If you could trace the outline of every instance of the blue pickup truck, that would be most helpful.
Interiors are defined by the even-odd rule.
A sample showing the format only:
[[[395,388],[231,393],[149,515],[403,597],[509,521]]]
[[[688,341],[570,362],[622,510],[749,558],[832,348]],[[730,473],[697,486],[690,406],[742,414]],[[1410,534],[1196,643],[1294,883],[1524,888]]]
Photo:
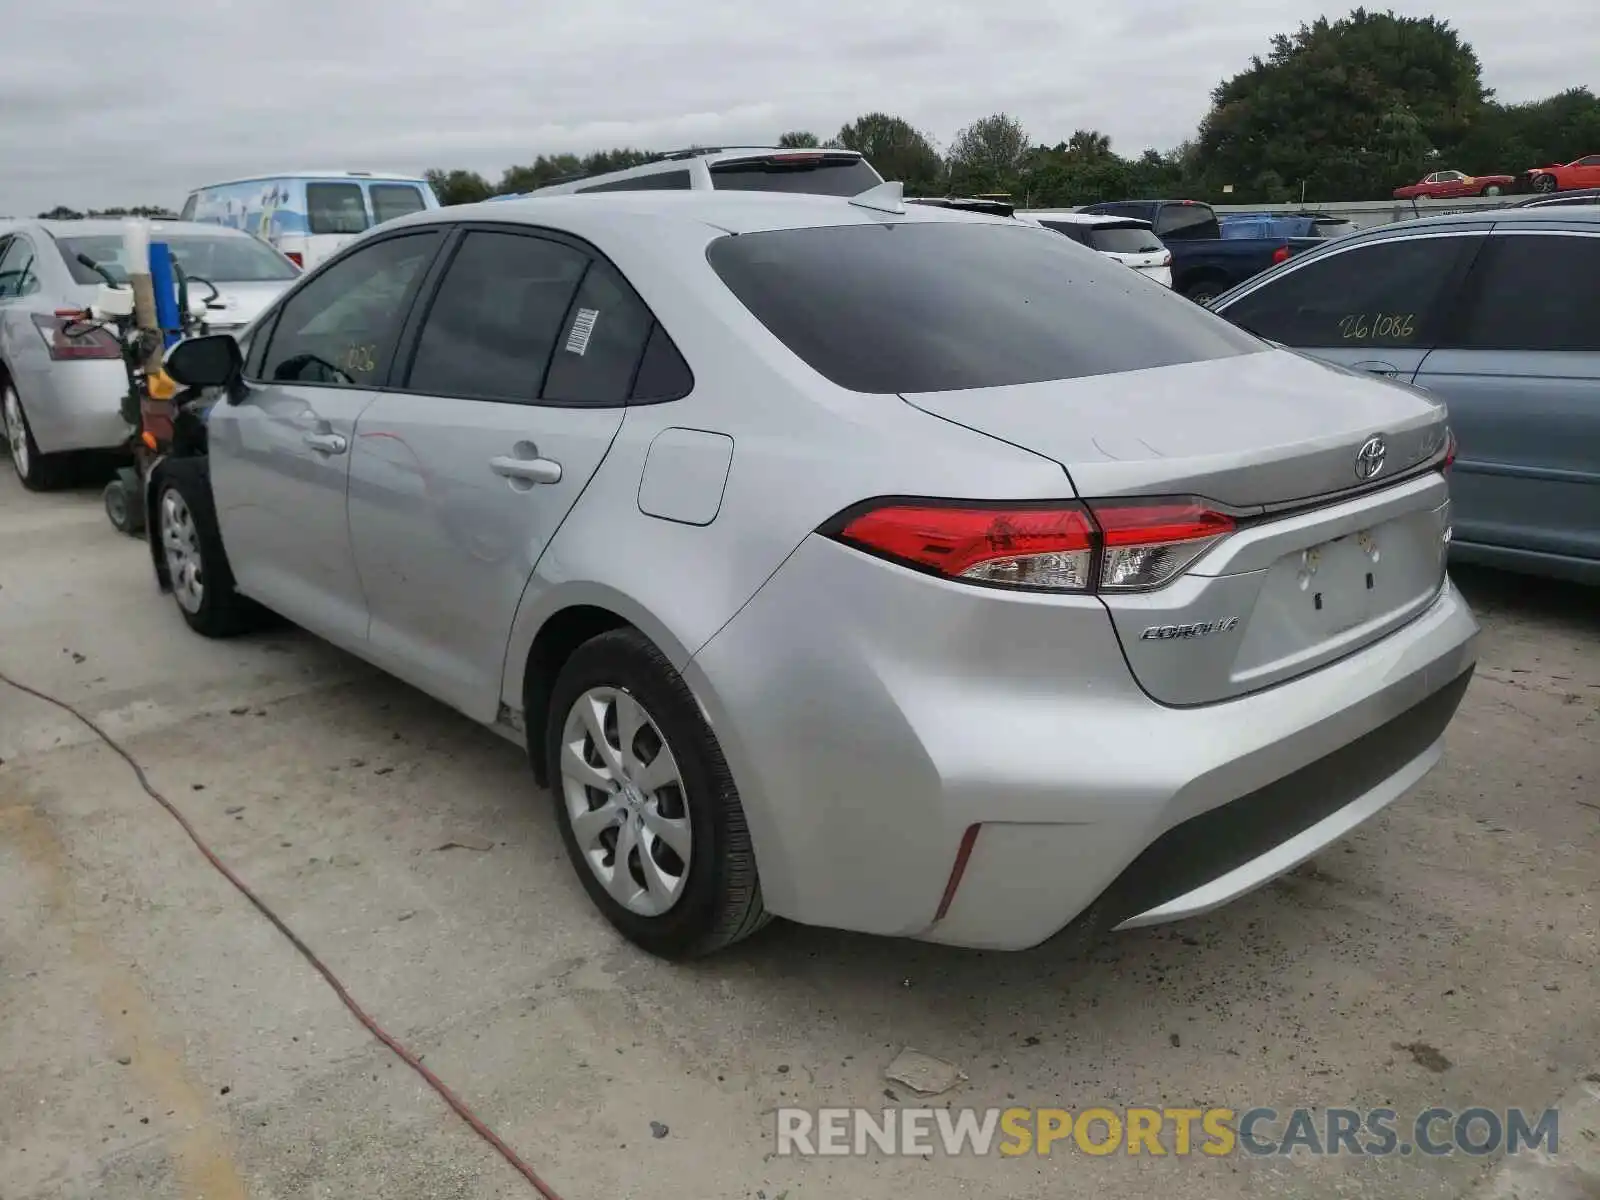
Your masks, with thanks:
[[[1173,289],[1202,304],[1242,281],[1306,249],[1320,245],[1324,239],[1314,236],[1295,237],[1278,235],[1225,237],[1217,216],[1209,205],[1191,200],[1108,201],[1087,206],[1079,211],[1137,218],[1151,223],[1155,232],[1172,253]]]

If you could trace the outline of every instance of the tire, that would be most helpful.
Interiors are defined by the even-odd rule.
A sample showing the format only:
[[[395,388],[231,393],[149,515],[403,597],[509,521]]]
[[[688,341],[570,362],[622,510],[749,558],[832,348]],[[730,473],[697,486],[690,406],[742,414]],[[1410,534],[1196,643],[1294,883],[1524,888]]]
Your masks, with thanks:
[[[1496,197],[1502,194],[1502,188],[1498,185],[1488,185],[1481,191],[1480,195],[1486,197]]]
[[[1552,175],[1542,174],[1535,177],[1532,181],[1532,187],[1535,192],[1545,194],[1552,194],[1558,190],[1556,178]]]
[[[155,537],[165,562],[174,599],[183,618],[192,630],[209,638],[228,638],[254,629],[260,622],[260,609],[237,592],[218,529],[205,459],[168,460],[156,474]]]
[[[1183,290],[1182,294],[1195,303],[1203,305],[1208,303],[1225,290],[1225,286],[1213,280],[1203,278],[1188,284]]]
[[[652,955],[673,960],[696,958],[728,946],[761,929],[770,919],[763,906],[754,853],[737,790],[719,746],[689,688],[660,651],[637,630],[626,628],[603,633],[576,649],[557,676],[543,737],[557,819],[572,865],[594,904],[624,936]],[[644,786],[615,785],[622,754],[617,729],[625,721],[635,728],[623,773]],[[626,874],[618,873],[618,849],[626,849]],[[575,822],[591,814],[580,833]],[[670,829],[676,848],[660,833]],[[563,744],[577,747],[564,759]]]
[[[68,481],[64,455],[42,455],[34,438],[18,394],[10,379],[0,373],[0,424],[3,428],[12,466],[23,486],[29,490],[42,492],[56,489]]]
[[[102,495],[103,502],[109,521],[118,531],[131,536],[140,531],[134,527],[137,508],[124,481],[120,477],[114,479],[106,485]],[[138,524],[142,526],[142,520]]]

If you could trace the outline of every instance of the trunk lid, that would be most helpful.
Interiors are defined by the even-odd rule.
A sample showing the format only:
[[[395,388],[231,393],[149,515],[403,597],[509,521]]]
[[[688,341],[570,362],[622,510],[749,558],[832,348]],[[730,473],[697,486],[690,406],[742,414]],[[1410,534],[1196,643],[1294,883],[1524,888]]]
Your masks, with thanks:
[[[1052,458],[1063,466],[1079,496],[1091,500],[1149,496],[1198,496],[1236,519],[1237,529],[1217,541],[1175,579],[1147,593],[1102,592],[1131,669],[1151,697],[1174,706],[1221,701],[1290,679],[1377,641],[1431,605],[1443,583],[1450,516],[1443,473],[1422,469],[1445,452],[1444,408],[1417,391],[1275,350],[1256,354],[1117,375],[962,392],[907,394],[904,400],[921,410]],[[1357,455],[1375,439],[1383,444],[1382,463],[1363,479]]]
[[[232,332],[250,323],[280,295],[296,282],[295,278],[285,280],[248,282],[215,282],[219,295],[207,305],[206,325],[213,332]],[[192,285],[191,295],[207,296],[207,290],[201,285]]]

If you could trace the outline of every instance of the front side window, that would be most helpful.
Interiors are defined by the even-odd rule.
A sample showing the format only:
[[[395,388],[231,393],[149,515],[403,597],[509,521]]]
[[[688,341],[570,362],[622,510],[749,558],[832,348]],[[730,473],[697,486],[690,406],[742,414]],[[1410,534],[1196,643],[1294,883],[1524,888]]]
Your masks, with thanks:
[[[262,377],[267,382],[373,387],[385,380],[398,334],[416,287],[436,251],[441,234],[431,231],[386,239],[360,249],[314,275],[284,303],[263,360]]]
[[[905,222],[780,230],[719,238],[708,248],[708,261],[727,286],[767,329],[814,370],[843,388],[869,393],[915,393],[1033,383],[1218,359],[1264,350],[1266,345],[1182,297],[1146,285],[1118,262],[1042,237],[1028,226],[983,222]]]
[[[1433,346],[1454,294],[1454,279],[1481,241],[1478,237],[1391,238],[1318,258],[1264,283],[1224,309],[1224,316],[1257,335],[1294,347],[1315,348],[1350,347],[1396,348]]]
[[[310,234],[349,235],[362,233],[370,226],[360,183],[307,183],[305,187]]]
[[[368,186],[375,222],[380,223],[425,210],[426,204],[420,189],[415,184],[373,183]]]
[[[1600,155],[1592,155],[1577,160],[1576,165],[1593,167],[1600,166]]]
[[[530,403],[537,401],[558,336],[567,337],[565,324],[576,290],[590,262],[588,255],[564,243],[520,234],[473,230],[466,237],[451,262],[428,311],[405,387],[412,391],[474,399]]]
[[[1600,352],[1600,237],[1565,234],[1503,234],[1490,237],[1472,270],[1466,307],[1445,344],[1453,348],[1478,350]]]

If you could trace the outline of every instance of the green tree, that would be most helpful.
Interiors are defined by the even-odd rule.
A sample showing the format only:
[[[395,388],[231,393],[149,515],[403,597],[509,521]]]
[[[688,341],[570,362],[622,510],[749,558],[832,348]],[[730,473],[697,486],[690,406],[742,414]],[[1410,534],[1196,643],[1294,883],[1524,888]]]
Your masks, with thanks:
[[[1490,102],[1454,152],[1451,167],[1477,174],[1518,173],[1531,167],[1572,160],[1600,149],[1600,101],[1588,89],[1579,86],[1534,102],[1506,106]]]
[[[587,173],[598,173],[621,170],[648,162],[658,157],[652,152],[625,147],[594,152],[582,158],[580,169]]]
[[[480,202],[494,194],[494,190],[487,180],[476,172],[458,169],[452,170],[433,169],[426,172],[425,176],[442,206],[449,206]]]
[[[793,148],[798,149],[819,147],[821,144],[816,134],[808,131],[797,130],[785,132],[778,137],[776,145],[781,148]]]
[[[507,167],[494,191],[498,194],[517,194],[550,184],[560,178],[584,173],[583,161],[577,156],[572,154],[549,155],[538,155],[532,164]]]
[[[66,220],[83,219],[83,213],[63,205],[58,205],[49,211],[38,214],[38,219],[55,220]]]
[[[961,193],[1007,192],[1014,193],[1027,190],[1022,175],[1029,152],[1028,136],[1020,121],[1002,112],[979,119],[958,132],[948,152],[951,191]]]
[[[1437,151],[1459,145],[1483,111],[1488,98],[1476,53],[1449,24],[1435,17],[1410,18],[1358,9],[1339,21],[1322,18],[1290,35],[1274,37],[1268,59],[1254,58],[1247,70],[1221,84],[1213,93],[1213,107],[1201,124],[1199,144],[1211,189],[1230,183],[1247,193],[1272,172],[1294,192],[1341,199],[1381,198],[1399,182],[1409,182]]]
[[[903,119],[879,111],[863,115],[842,128],[834,140],[841,147],[859,152],[887,180],[898,180],[904,184],[908,192],[929,192],[942,190],[945,174],[944,163],[930,140]]]

